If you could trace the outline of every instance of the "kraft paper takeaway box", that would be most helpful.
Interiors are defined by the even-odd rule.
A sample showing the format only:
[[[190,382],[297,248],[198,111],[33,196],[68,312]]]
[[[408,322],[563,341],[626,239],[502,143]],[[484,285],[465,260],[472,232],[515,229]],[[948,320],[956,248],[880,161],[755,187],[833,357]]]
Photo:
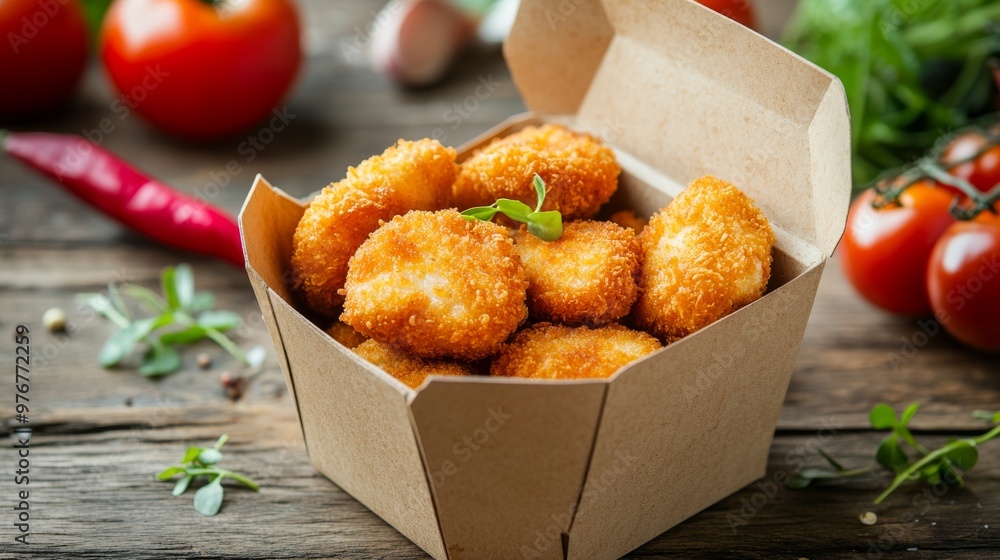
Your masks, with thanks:
[[[619,557],[763,475],[776,423],[823,268],[844,230],[850,191],[849,120],[844,91],[837,79],[757,34],[688,0],[524,0],[505,47],[505,57],[531,114],[511,119],[459,151],[460,160],[481,144],[535,122],[554,121],[601,136],[616,152],[624,170],[611,207],[630,207],[646,217],[662,207],[692,179],[708,173],[731,181],[750,195],[769,218],[777,236],[772,279],[764,298],[604,379],[560,382],[488,377],[432,378],[415,392],[333,340],[305,317],[287,283],[293,232],[305,206],[258,178],[240,215],[249,274],[297,409],[309,457],[318,470],[437,559],[591,559]]]

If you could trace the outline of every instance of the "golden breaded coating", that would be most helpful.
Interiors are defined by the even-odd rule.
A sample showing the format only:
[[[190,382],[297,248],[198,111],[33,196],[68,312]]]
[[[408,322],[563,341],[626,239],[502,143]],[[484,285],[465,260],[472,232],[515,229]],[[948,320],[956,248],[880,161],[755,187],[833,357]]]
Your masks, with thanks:
[[[379,228],[379,223],[412,210],[438,210],[451,204],[451,187],[456,175],[455,150],[444,147],[437,140],[424,139],[414,142],[400,141],[382,154],[368,159],[355,168],[349,168],[345,179],[328,186],[315,198],[306,210],[295,230],[291,262],[294,286],[314,312],[330,317],[334,316],[343,299],[338,293],[344,284],[349,259],[369,234]]]
[[[675,341],[760,298],[766,289],[770,274],[774,234],[766,217],[744,193],[728,182],[707,176],[695,180],[663,210],[654,215],[640,237],[644,259],[639,284],[641,294],[633,312],[637,325],[668,342]]]
[[[395,218],[373,233],[351,259],[344,291],[346,297],[341,320],[367,336],[388,343],[424,358],[449,357],[474,360],[496,353],[503,342],[527,317],[526,297],[527,281],[512,241],[505,228],[492,223],[465,219],[455,210],[432,212],[415,211]]]
[[[407,353],[382,342],[370,339],[353,349],[358,355],[380,368],[410,387],[416,389],[422,384],[429,375],[444,375],[448,376],[471,375],[471,370],[459,364],[442,360],[425,360]]]
[[[545,125],[540,127],[528,127],[503,138],[496,139],[462,163],[453,190],[456,204],[462,209],[491,204],[499,198],[517,199],[534,208],[537,200],[532,181],[536,173],[543,179],[548,189],[542,210],[559,210],[565,221],[592,217],[617,189],[620,168],[611,149],[592,136],[573,132],[557,125]]]
[[[541,319],[562,323],[599,325],[616,321],[628,314],[638,295],[636,283],[640,266],[640,247],[634,231],[609,222],[589,221],[578,221],[565,224],[561,238],[550,243],[528,233],[525,225],[514,235],[515,245],[528,278],[528,303],[531,314]]]
[[[575,327],[539,323],[516,334],[513,341],[505,346],[491,368],[491,375],[548,379],[607,378],[624,366],[662,347],[659,341],[648,334],[616,324],[597,328]]]
[[[632,210],[623,210],[613,213],[608,220],[623,227],[631,228],[637,235],[640,234],[649,221],[638,216]]]
[[[358,332],[352,327],[338,320],[333,323],[325,332],[346,347],[350,349],[353,349],[369,339]]]

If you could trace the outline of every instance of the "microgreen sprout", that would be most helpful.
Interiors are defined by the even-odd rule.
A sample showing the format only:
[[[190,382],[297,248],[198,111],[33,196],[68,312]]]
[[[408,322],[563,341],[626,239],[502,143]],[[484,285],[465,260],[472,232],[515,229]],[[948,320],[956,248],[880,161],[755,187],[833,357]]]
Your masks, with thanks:
[[[248,478],[217,466],[223,457],[220,450],[228,439],[228,434],[223,434],[212,448],[203,448],[190,446],[179,464],[169,467],[156,475],[157,479],[163,481],[169,480],[179,474],[183,475],[175,484],[172,492],[175,497],[185,493],[193,480],[199,476],[208,476],[209,482],[194,493],[194,507],[200,513],[207,516],[213,516],[219,511],[224,497],[224,491],[221,484],[224,478],[230,478],[255,491],[259,490],[258,484]]]
[[[555,241],[561,237],[563,229],[561,214],[557,211],[541,211],[546,194],[546,186],[540,175],[534,174],[533,185],[536,192],[537,202],[534,211],[526,204],[517,200],[501,198],[489,206],[473,207],[460,213],[467,220],[490,221],[497,213],[501,213],[513,220],[526,224],[529,233],[545,241]]]
[[[215,296],[209,292],[195,292],[193,273],[188,265],[182,264],[176,267],[167,267],[161,274],[162,296],[144,287],[131,284],[109,284],[107,294],[97,293],[78,294],[78,301],[114,323],[119,328],[107,339],[98,356],[99,365],[108,368],[116,366],[131,353],[136,343],[144,342],[147,346],[139,373],[149,377],[162,376],[181,369],[181,357],[174,345],[194,343],[205,338],[212,340],[234,357],[244,363],[249,363],[247,357],[224,332],[240,326],[241,318],[236,312],[215,309]],[[152,313],[150,317],[133,317],[133,309],[138,305],[126,305],[126,296]],[[155,332],[169,327],[181,327],[159,333]]]
[[[894,478],[886,489],[874,500],[875,505],[881,503],[901,485],[910,480],[922,480],[933,486],[942,482],[959,486],[964,484],[963,472],[972,469],[978,461],[978,446],[1000,435],[1000,412],[975,411],[972,416],[995,425],[992,429],[978,436],[965,438],[955,438],[937,449],[930,450],[916,440],[908,426],[919,408],[915,402],[909,406],[897,417],[895,410],[887,404],[879,404],[872,409],[869,418],[872,428],[891,431],[882,441],[876,450],[875,459],[877,464],[894,472]],[[803,488],[818,480],[855,477],[875,470],[872,466],[848,470],[821,449],[821,455],[834,470],[808,468],[798,470],[788,482],[790,488]],[[911,455],[915,455],[916,459],[911,461]]]

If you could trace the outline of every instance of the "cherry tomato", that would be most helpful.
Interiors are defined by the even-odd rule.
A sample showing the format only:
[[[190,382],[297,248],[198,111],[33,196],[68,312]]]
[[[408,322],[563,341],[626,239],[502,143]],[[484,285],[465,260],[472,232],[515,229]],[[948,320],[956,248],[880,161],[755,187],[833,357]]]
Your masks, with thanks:
[[[1000,350],[1000,218],[987,212],[972,221],[954,223],[940,238],[933,251],[927,269],[928,292],[935,316],[950,334],[968,346],[985,350]]]
[[[182,137],[203,139],[227,136],[250,128],[275,109],[291,86],[300,64],[301,55],[299,18],[291,0],[247,0],[228,2],[214,2],[206,0],[118,0],[111,5],[103,24],[100,50],[104,65],[113,83],[121,93],[119,111],[125,114],[133,110],[163,130]]]
[[[86,21],[78,0],[0,0],[0,35],[4,43],[0,49],[0,113],[5,116],[30,117],[64,104],[74,93],[86,66],[88,47]]]
[[[757,25],[755,13],[750,0],[696,0],[701,4],[740,23],[745,26],[752,29],[757,29]]]
[[[859,293],[874,305],[890,312],[912,316],[929,314],[931,310],[926,287],[926,273],[928,260],[935,243],[941,235],[955,220],[949,211],[952,195],[929,182],[923,181],[910,186],[899,197],[897,205],[876,209],[871,206],[876,194],[872,189],[865,190],[853,203],[849,213],[846,231],[839,250],[845,275]]]
[[[960,164],[949,170],[950,174],[965,179],[980,191],[988,192],[1000,182],[1000,146],[993,146],[973,161]],[[986,135],[979,132],[969,132],[958,136],[950,142],[942,154],[941,160],[947,168],[954,163],[971,157],[982,149],[986,141]],[[944,187],[954,192],[959,193],[957,189]]]

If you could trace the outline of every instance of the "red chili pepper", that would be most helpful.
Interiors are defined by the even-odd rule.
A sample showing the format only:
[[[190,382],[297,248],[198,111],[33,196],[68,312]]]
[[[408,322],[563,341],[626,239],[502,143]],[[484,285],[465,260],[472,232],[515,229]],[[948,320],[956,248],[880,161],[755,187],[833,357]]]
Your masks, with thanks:
[[[43,133],[16,133],[0,131],[0,144],[7,153],[42,173],[58,181],[61,186],[95,208],[134,230],[168,246],[224,259],[240,267],[244,266],[244,258],[238,226],[234,219],[221,209],[177,191],[154,179],[149,178],[111,153],[78,136]]]

